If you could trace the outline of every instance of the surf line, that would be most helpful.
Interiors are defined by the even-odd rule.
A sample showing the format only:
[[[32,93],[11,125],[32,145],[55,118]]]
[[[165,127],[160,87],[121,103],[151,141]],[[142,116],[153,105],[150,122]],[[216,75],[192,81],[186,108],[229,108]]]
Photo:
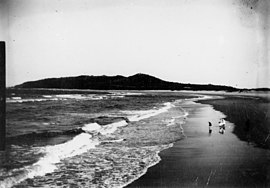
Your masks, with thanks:
[[[167,111],[174,106],[170,102],[164,103],[162,108],[150,110],[138,115],[133,116],[133,118],[126,120],[121,121],[102,126],[96,123],[87,124],[82,127],[83,132],[76,136],[71,140],[65,143],[60,144],[52,146],[39,147],[41,153],[42,151],[45,155],[39,159],[36,163],[19,169],[15,169],[10,173],[17,171],[23,172],[11,177],[9,177],[1,181],[0,182],[0,188],[5,187],[11,187],[29,178],[33,178],[37,176],[44,176],[45,174],[54,172],[57,168],[56,164],[62,160],[66,158],[75,156],[84,153],[90,149],[94,149],[101,142],[97,138],[93,137],[97,134],[101,134],[104,135],[111,134],[116,131],[119,127],[123,127],[128,125],[128,121],[137,121],[151,117]],[[123,140],[114,140],[116,143]],[[155,165],[154,163],[150,166]]]
[[[173,143],[171,143],[167,145],[162,145],[165,147],[157,151],[155,151],[155,158],[158,159],[154,162],[149,164],[142,172],[143,173],[137,174],[137,176],[132,179],[124,184],[119,186],[119,188],[121,188],[125,187],[130,184],[137,180],[141,177],[147,173],[148,169],[156,165],[162,160],[160,156],[159,155],[160,152],[162,151],[170,148],[173,147]]]
[[[180,140],[175,140],[174,142],[167,145],[163,145],[166,146],[160,149],[161,150],[156,151],[155,156],[158,160],[152,163],[144,169],[142,173],[139,174],[128,182],[120,186],[120,188],[126,187],[128,185],[139,179],[141,177],[147,173],[148,169],[156,165],[161,162],[162,159],[161,158],[159,155],[159,153],[174,146],[174,143],[179,141]],[[173,121],[175,121],[176,118],[180,118],[180,117],[184,118],[179,125],[181,130],[181,135],[182,133],[183,138],[180,139],[186,138],[186,135],[184,134],[184,130],[182,125],[186,123],[186,121],[185,121],[189,114],[181,105],[185,101],[181,99],[182,100],[178,100],[174,101],[172,105],[168,104],[169,103],[165,104],[170,106],[170,108],[178,106],[176,107],[180,108],[183,113],[183,115],[175,117],[172,117]],[[170,125],[166,125],[167,127],[172,126]],[[172,122],[169,122],[169,123],[170,124]]]

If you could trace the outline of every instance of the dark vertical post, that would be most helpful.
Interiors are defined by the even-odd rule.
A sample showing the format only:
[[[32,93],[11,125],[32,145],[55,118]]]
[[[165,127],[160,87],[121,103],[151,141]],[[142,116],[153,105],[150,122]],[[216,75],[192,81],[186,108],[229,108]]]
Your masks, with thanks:
[[[0,151],[6,150],[5,149],[5,148],[6,142],[5,144],[6,138],[6,99],[6,75],[5,52],[5,42],[0,41]]]

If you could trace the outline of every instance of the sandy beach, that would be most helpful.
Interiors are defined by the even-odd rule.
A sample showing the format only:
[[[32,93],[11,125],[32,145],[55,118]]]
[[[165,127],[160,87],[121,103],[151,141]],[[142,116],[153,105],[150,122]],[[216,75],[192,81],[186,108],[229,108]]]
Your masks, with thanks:
[[[155,166],[151,167],[146,174],[139,179],[128,186],[129,187],[217,187],[265,187],[269,186],[270,180],[270,164],[269,162],[270,156],[269,150],[259,147],[255,147],[255,144],[250,143],[240,140],[233,132],[236,125],[228,121],[226,123],[226,132],[220,135],[219,131],[218,122],[220,118],[227,118],[224,114],[215,110],[211,105],[192,102],[193,101],[189,101],[184,104],[184,109],[190,112],[187,121],[183,126],[186,138],[175,143],[173,147],[160,152],[161,162]],[[213,129],[212,135],[208,133],[208,121],[212,121]]]
[[[226,114],[226,120],[232,122],[236,125],[233,130],[233,133],[241,140],[253,143],[258,147],[270,149],[270,126],[269,128],[270,122],[270,110],[269,112],[270,106],[270,100],[269,95],[262,95],[261,94],[257,95],[233,95],[227,94],[220,99],[210,100],[202,100],[198,102],[205,104],[209,104],[213,106],[215,110],[217,110]]]

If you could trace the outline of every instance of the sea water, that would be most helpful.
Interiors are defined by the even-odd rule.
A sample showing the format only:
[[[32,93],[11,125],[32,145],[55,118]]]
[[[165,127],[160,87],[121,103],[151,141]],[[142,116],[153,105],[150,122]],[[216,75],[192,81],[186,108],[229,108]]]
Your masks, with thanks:
[[[181,124],[183,124],[188,114],[181,106],[182,101],[195,96],[174,92],[148,92],[108,91],[104,92],[90,91],[48,90],[30,90],[14,89],[7,92],[7,151],[0,153],[0,187],[63,187],[67,186],[84,187],[122,187],[137,179],[145,173],[148,168],[156,164],[161,160],[158,153],[163,150],[172,146],[174,142],[182,138],[184,134]]]

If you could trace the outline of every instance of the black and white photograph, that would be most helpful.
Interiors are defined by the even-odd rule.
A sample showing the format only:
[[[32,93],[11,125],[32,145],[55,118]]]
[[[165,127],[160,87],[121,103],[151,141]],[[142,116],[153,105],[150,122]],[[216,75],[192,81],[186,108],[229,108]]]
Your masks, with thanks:
[[[31,188],[35,187],[66,188],[71,187],[78,188],[179,188],[202,187],[221,188],[270,187],[270,0],[0,0],[0,188]]]

